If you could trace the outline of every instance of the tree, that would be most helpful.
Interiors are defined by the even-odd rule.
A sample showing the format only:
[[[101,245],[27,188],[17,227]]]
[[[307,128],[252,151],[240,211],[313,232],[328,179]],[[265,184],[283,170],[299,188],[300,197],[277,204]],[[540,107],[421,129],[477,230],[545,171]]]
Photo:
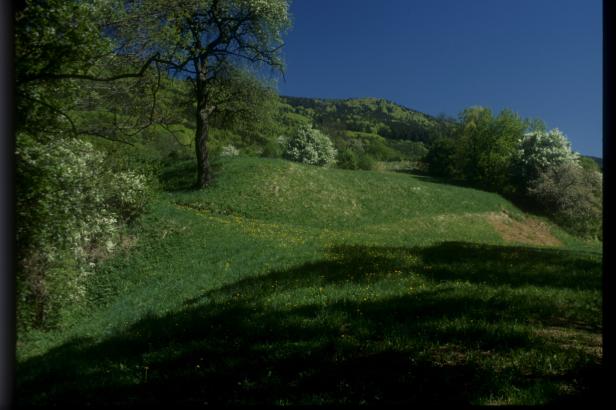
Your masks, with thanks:
[[[456,141],[450,137],[442,136],[433,140],[425,159],[428,168],[428,172],[432,175],[447,178],[452,178],[456,176],[456,172],[454,160],[454,156],[456,151]]]
[[[483,166],[483,159],[488,151],[489,153],[492,134],[491,128],[493,120],[493,116],[490,109],[482,107],[471,107],[464,110],[460,115],[459,138],[456,139],[455,167],[462,179],[474,182],[481,182],[485,177]]]
[[[279,98],[273,87],[261,81],[249,72],[235,68],[230,68],[225,74],[216,79],[209,90],[213,104],[218,107],[212,114],[209,125],[215,128],[228,130],[241,137],[241,145],[245,147],[263,146],[272,141],[275,136],[280,135],[281,127],[276,121],[276,116],[278,112]]]
[[[25,132],[44,140],[69,133],[73,136],[88,134],[111,139],[122,129],[126,130],[127,126],[118,126],[118,115],[113,115],[108,122],[100,111],[94,115],[101,124],[95,129],[110,131],[106,133],[94,132],[92,127],[83,128],[75,112],[81,100],[88,100],[90,108],[100,109],[107,102],[106,113],[116,114],[115,110],[128,110],[133,120],[140,117],[138,122],[131,121],[130,130],[142,129],[143,118],[134,107],[153,100],[144,97],[143,89],[156,85],[156,74],[151,70],[156,54],[143,59],[137,47],[127,50],[110,36],[105,34],[111,21],[117,20],[120,0],[107,1],[85,0],[25,0],[16,11],[14,39],[15,47],[16,131]],[[151,123],[151,109],[147,106],[147,124]],[[133,89],[136,83],[141,89]]]
[[[456,161],[457,167],[464,179],[476,183],[485,188],[505,193],[510,192],[509,176],[510,166],[516,152],[516,144],[527,126],[518,115],[509,110],[503,110],[495,118],[489,109],[481,107],[472,107],[463,111],[460,117],[460,136],[456,144]]]
[[[193,86],[193,95],[196,103],[195,112],[196,123],[195,146],[197,161],[197,187],[206,187],[212,178],[209,160],[208,133],[212,116],[214,112],[233,100],[234,96],[215,100],[212,94],[213,85],[228,73],[234,66],[260,64],[282,70],[280,51],[283,44],[281,36],[290,24],[287,0],[155,0],[144,2],[131,0],[126,2],[126,16],[114,26],[114,35],[124,39],[128,43],[142,43],[141,48],[156,56],[156,62],[163,64],[173,73],[191,79]],[[143,54],[144,60],[148,54]]]
[[[492,126],[492,143],[483,163],[490,188],[502,193],[509,194],[515,192],[515,187],[511,178],[511,168],[516,154],[517,144],[526,129],[527,125],[519,115],[508,109],[504,109],[494,119]]]

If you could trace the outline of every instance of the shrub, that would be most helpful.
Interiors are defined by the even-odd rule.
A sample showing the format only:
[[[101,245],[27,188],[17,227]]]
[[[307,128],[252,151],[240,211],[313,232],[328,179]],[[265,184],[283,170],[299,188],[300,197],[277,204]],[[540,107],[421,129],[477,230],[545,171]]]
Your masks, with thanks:
[[[586,170],[576,163],[570,160],[540,173],[538,178],[531,182],[529,189],[529,195],[537,201],[544,211],[550,214],[556,222],[573,233],[587,237],[602,238],[602,173],[590,170]]]
[[[540,174],[569,162],[574,162],[578,159],[578,154],[572,152],[570,142],[562,132],[557,129],[553,129],[548,132],[542,131],[536,131],[524,134],[518,144],[518,151],[513,163],[513,172],[522,188],[527,187],[530,182],[538,178]]]
[[[334,164],[336,156],[336,151],[330,139],[318,130],[306,125],[299,127],[295,133],[289,139],[287,143],[284,155],[287,159],[298,162],[320,166]]]
[[[17,138],[16,163],[17,190],[16,195],[17,223],[17,305],[19,326],[51,324],[62,306],[83,300],[86,279],[92,272],[98,256],[111,252],[116,245],[121,221],[133,220],[144,208],[149,195],[144,176],[133,172],[114,172],[105,166],[105,158],[102,152],[95,150],[92,144],[76,139],[59,138],[46,143],[39,142],[27,134],[19,134]]]
[[[235,146],[231,145],[227,145],[222,147],[220,154],[220,156],[227,157],[239,156],[239,151]]]
[[[261,155],[262,157],[271,158],[280,158],[282,155],[282,143],[277,139],[275,140],[268,140],[264,146]]]
[[[145,176],[134,171],[122,171],[112,175],[107,182],[102,188],[106,188],[105,200],[105,204],[108,209],[117,215],[122,222],[129,223],[142,213],[150,199],[150,193]]]
[[[456,175],[456,171],[454,162],[455,148],[456,144],[454,138],[440,137],[433,141],[425,158],[428,170],[431,175],[448,178],[454,177]]]
[[[375,166],[375,161],[373,157],[367,154],[362,154],[359,156],[358,163],[358,168],[364,170],[373,170]]]
[[[359,168],[359,163],[357,154],[351,149],[346,149],[338,151],[337,166],[340,168],[345,169],[349,169],[354,170]]]

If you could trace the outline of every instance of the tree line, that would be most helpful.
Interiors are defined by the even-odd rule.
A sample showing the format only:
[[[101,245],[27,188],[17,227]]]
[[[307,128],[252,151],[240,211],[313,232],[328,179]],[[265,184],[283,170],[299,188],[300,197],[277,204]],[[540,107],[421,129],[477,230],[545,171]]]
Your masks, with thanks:
[[[512,111],[507,109],[495,115],[489,109],[482,107],[472,107],[462,111],[457,120],[449,123],[431,143],[425,159],[430,174],[451,180],[463,182],[479,188],[502,194],[518,203],[526,209],[543,213],[557,222],[572,233],[587,237],[602,238],[602,173],[595,161],[572,151],[570,140],[558,129],[547,130],[545,124],[540,119],[524,119]]]

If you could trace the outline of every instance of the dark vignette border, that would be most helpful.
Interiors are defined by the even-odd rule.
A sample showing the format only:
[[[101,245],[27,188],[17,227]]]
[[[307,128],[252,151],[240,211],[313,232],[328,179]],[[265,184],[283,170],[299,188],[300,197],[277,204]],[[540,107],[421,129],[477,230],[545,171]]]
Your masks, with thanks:
[[[13,116],[14,102],[13,48],[12,33],[14,6],[12,1],[1,1],[0,6],[0,141],[1,145],[0,150],[0,193],[1,197],[0,212],[0,357],[0,409],[11,408],[14,399],[15,340],[14,261],[13,243],[14,239],[14,132]],[[613,258],[610,253],[610,246],[613,242],[613,232],[610,228],[612,217],[609,211],[614,207],[611,163],[613,156],[612,136],[615,132],[614,119],[614,89],[613,74],[616,70],[613,60],[614,39],[614,3],[608,0],[603,0],[603,148],[604,170],[604,271],[603,280],[604,338],[604,364],[608,374],[613,364],[613,345],[612,324],[610,290],[612,286]]]
[[[13,250],[14,234],[14,126],[13,122],[14,104],[13,41],[13,1],[2,1],[0,7],[0,144],[0,152],[2,156],[0,160],[0,193],[1,197],[0,216],[0,330],[0,409],[9,408],[13,405],[15,357],[15,323],[14,254]]]
[[[614,269],[614,255],[609,251],[614,242],[613,231],[610,227],[613,217],[610,211],[614,208],[615,204],[613,197],[614,192],[612,184],[613,176],[612,170],[613,148],[612,140],[615,131],[614,120],[614,85],[613,74],[616,69],[613,58],[613,50],[616,45],[614,41],[614,1],[604,0],[603,5],[603,125],[604,193],[603,216],[604,220],[603,263],[603,316],[604,320],[603,333],[603,361],[605,374],[608,375],[613,366],[614,357],[613,340],[613,316],[609,313],[613,308],[609,290],[613,290],[613,280],[612,276]]]

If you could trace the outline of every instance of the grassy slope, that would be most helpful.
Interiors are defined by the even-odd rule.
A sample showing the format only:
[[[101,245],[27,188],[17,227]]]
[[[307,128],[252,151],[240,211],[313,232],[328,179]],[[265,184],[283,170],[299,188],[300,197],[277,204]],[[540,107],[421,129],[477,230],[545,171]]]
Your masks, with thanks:
[[[601,245],[579,241],[550,226],[551,231],[563,244],[557,248],[507,243],[488,221],[490,215],[509,215],[504,225],[523,226],[526,217],[498,195],[393,173],[321,169],[278,160],[239,158],[225,161],[214,186],[206,191],[179,191],[190,175],[184,162],[165,175],[170,192],[161,194],[144,220],[138,243],[124,255],[108,261],[91,286],[92,307],[68,317],[62,330],[28,335],[19,343],[18,392],[24,402],[66,401],[123,404],[135,402],[154,404],[166,399],[186,403],[398,403],[417,399],[454,400],[476,403],[539,403],[583,392],[594,383],[601,357]]]

